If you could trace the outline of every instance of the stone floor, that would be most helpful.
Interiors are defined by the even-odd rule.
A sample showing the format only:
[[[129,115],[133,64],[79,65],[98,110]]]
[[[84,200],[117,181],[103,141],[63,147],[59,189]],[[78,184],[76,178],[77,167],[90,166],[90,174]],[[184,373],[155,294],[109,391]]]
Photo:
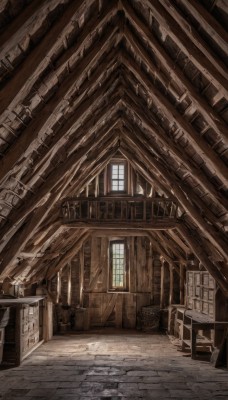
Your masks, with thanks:
[[[171,399],[175,400],[188,399],[194,400],[199,399],[228,399],[228,371],[224,369],[215,369],[210,363],[203,361],[195,361],[185,354],[178,351],[165,335],[155,335],[135,332],[115,333],[111,332],[100,333],[96,332],[87,334],[75,334],[60,336],[55,336],[53,340],[43,345],[25,360],[20,367],[8,369],[0,369],[0,400],[69,400],[110,399],[115,400],[134,399]]]

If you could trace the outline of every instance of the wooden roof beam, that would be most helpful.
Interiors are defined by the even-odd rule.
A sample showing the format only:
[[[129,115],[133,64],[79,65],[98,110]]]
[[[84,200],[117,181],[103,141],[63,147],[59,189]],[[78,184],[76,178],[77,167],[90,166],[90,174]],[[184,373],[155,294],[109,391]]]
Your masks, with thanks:
[[[29,125],[27,129],[21,134],[17,140],[9,149],[4,158],[4,160],[0,160],[0,183],[12,168],[19,158],[23,155],[26,150],[32,143],[36,137],[33,133],[39,131],[48,119],[51,113],[53,113],[55,109],[61,101],[71,87],[77,80],[85,70],[89,69],[94,60],[98,60],[105,50],[110,47],[111,39],[114,35],[118,28],[117,26],[110,26],[97,44],[87,56],[80,63],[75,73],[69,74],[62,84],[57,93],[54,97],[52,97],[42,111],[42,118],[40,118],[38,114],[32,121]]]
[[[213,16],[207,9],[207,8],[202,6],[200,2],[196,0],[192,0],[187,2],[184,0],[177,0],[177,4],[183,4],[184,6],[190,13],[199,24],[202,28],[216,43],[223,51],[227,55],[227,50],[228,36],[227,32],[223,28],[216,20]]]
[[[130,111],[131,110],[137,114],[142,122],[144,127],[155,137],[157,142],[161,148],[165,148],[170,153],[174,155],[175,159],[187,169],[192,176],[202,187],[205,191],[209,193],[213,200],[221,204],[227,209],[228,204],[227,200],[217,191],[203,171],[193,165],[191,161],[185,154],[182,148],[170,138],[162,128],[162,127],[158,125],[155,128],[149,118],[150,109],[147,114],[144,109],[138,105],[137,99],[136,95],[132,92],[128,85],[128,88],[124,97],[124,101]],[[152,140],[148,143],[152,142],[151,146],[153,147],[156,144]]]
[[[182,188],[186,194],[196,206],[203,210],[205,216],[207,217],[208,221],[218,227],[223,234],[225,232],[224,231],[222,223],[219,223],[218,219],[216,218],[214,214],[203,201],[200,197],[197,196],[189,185],[187,185],[183,180],[181,183]],[[131,122],[127,121],[125,116],[125,118],[124,123],[128,130],[134,132],[134,131],[138,132],[138,137],[141,142],[148,148],[152,147],[146,138],[144,140],[143,138],[141,130],[135,126],[132,126]],[[169,168],[168,164],[166,167]]]
[[[0,115],[8,107],[8,111],[12,111],[15,107],[31,90],[37,79],[45,70],[54,56],[56,44],[56,37],[60,42],[64,37],[64,33],[63,29],[71,22],[73,17],[85,4],[78,2],[70,2],[70,5],[59,19],[57,24],[53,26],[44,38],[30,53],[26,58],[26,62],[22,65],[20,69],[4,87],[4,93],[7,93],[0,106]],[[89,22],[88,30],[83,29],[78,36],[76,44],[73,45],[65,51],[64,55],[58,63],[57,67],[59,71],[74,53],[74,57],[81,52],[93,32],[104,22],[112,17],[115,10],[114,3],[109,1],[108,5],[100,15],[95,15]]]
[[[177,234],[174,230],[172,230],[168,231],[169,234],[173,239],[186,254],[190,253],[190,249],[189,248]]]
[[[216,281],[218,284],[220,288],[226,297],[228,297],[228,283],[224,277],[216,267],[211,261],[208,256],[204,249],[190,231],[182,224],[177,228],[180,234],[182,235],[189,245],[193,252],[200,261]]]
[[[62,268],[75,257],[81,248],[84,243],[88,240],[91,234],[91,231],[84,230],[84,231],[75,244],[74,242],[72,246],[63,256],[61,256],[60,260],[52,266],[51,267],[47,273],[46,276],[47,279],[52,279],[61,268]]]
[[[202,158],[212,170],[213,170],[226,186],[228,186],[227,168],[223,162],[203,138],[198,134],[195,131],[191,124],[187,122],[184,118],[167,99],[154,85],[148,78],[142,70],[141,70],[133,59],[130,59],[124,55],[125,61],[125,65],[133,74],[142,85],[145,89],[153,101],[164,113],[167,119],[171,120],[172,122],[175,118],[175,122],[184,133],[188,140],[190,144],[194,147],[196,151]]]
[[[156,248],[159,254],[162,255],[166,262],[167,262],[174,268],[178,275],[180,275],[180,271],[178,267],[176,265],[173,258],[168,255],[164,248],[161,244],[160,238],[159,240],[158,240],[154,232],[148,232],[148,236],[150,239],[152,243]]]
[[[127,140],[128,145],[132,146],[140,151],[141,155],[146,162],[146,169],[149,165],[152,170],[155,169],[159,171],[165,178],[169,183],[169,185],[177,199],[184,209],[189,215],[196,225],[201,229],[203,233],[208,239],[218,250],[223,256],[225,260],[228,260],[227,250],[227,245],[215,229],[215,228],[206,222],[195,207],[191,204],[185,193],[181,187],[181,181],[176,178],[174,173],[170,172],[157,160],[152,155],[146,146],[140,142],[140,141],[136,136],[129,132],[125,131],[124,138],[123,140]]]
[[[11,239],[9,243],[10,247],[10,252],[6,251],[1,253],[2,259],[0,266],[0,275],[3,279],[11,273],[13,269],[13,263],[15,259],[20,253],[31,238],[39,226],[46,217],[50,211],[52,207],[59,198],[61,194],[69,184],[72,178],[68,176],[64,184],[59,185],[51,192],[48,200],[42,206],[37,208],[32,214],[29,219],[24,225],[18,233]],[[71,172],[73,172],[73,168],[71,168]]]
[[[197,109],[201,113],[205,120],[217,133],[219,132],[223,140],[227,143],[227,131],[225,126],[224,128],[224,121],[214,109],[210,105],[203,96],[199,94],[193,84],[189,81],[180,67],[172,59],[164,49],[148,27],[142,22],[128,2],[124,2],[123,7],[124,11],[130,22],[141,36],[145,38],[148,44],[152,49],[161,65],[168,73],[170,80],[175,81],[180,88],[182,88],[183,93],[186,92]],[[151,61],[149,64],[149,56],[144,61],[151,71],[156,71]],[[138,56],[142,57],[142,52],[140,51]],[[162,79],[160,72],[158,76]],[[127,30],[126,31],[126,35],[128,35]]]
[[[161,241],[162,244],[162,242],[166,243],[167,246],[177,258],[178,259],[185,264],[186,260],[185,256],[186,255],[182,254],[182,249],[179,248],[179,246],[177,246],[176,242],[173,241],[171,237],[168,237],[166,237],[166,233],[167,231],[168,236],[169,236],[169,230],[165,231],[165,233],[160,231],[156,231],[157,238],[158,236]],[[171,229],[170,231],[172,231]]]
[[[154,3],[153,0],[145,0],[145,3],[152,12],[152,13],[161,26],[167,31],[167,35],[171,37],[177,45],[188,57],[191,61],[202,74],[210,81],[225,98],[228,98],[227,72],[221,70],[217,64],[216,68],[212,63],[211,60],[207,59],[200,49],[191,41],[183,30],[180,36],[180,29],[179,20],[177,21],[166,11],[164,7],[159,4],[158,2]]]
[[[78,108],[75,109],[58,131],[56,131],[51,144],[42,155],[42,158],[34,162],[32,172],[32,176],[27,176],[26,181],[30,186],[34,184],[36,180],[39,176],[44,174],[49,165],[52,158],[60,151],[61,147],[66,151],[66,150],[70,151],[72,145],[73,147],[79,147],[80,143],[87,137],[94,132],[99,123],[105,119],[107,113],[112,114],[118,106],[118,98],[116,95],[114,99],[110,99],[110,103],[99,112],[99,114],[95,114],[94,123],[91,128],[91,113],[93,113],[94,107],[99,105],[100,101],[103,101],[106,94],[105,91],[109,89],[111,84],[115,82],[118,74],[113,73],[110,80],[104,78],[103,85],[95,91],[91,97],[85,96],[85,99],[81,103]],[[73,130],[73,135],[68,133]],[[82,120],[83,122],[83,128],[82,125]],[[67,140],[70,135],[70,138]]]
[[[2,261],[0,265],[0,274],[1,278],[9,275],[12,270],[13,266],[12,264],[15,259],[28,242],[28,241],[33,235],[39,226],[49,213],[54,204],[58,201],[69,185],[75,175],[76,175],[77,171],[75,167],[76,162],[72,162],[70,167],[68,167],[67,173],[67,177],[64,183],[60,185],[55,186],[52,190],[50,186],[49,188],[50,195],[47,201],[42,206],[35,210],[27,222],[23,227],[20,232],[11,239],[10,244],[11,251],[9,253],[8,251],[1,255],[3,256]],[[93,148],[97,148],[97,143],[92,142],[90,141],[87,145],[85,149],[83,147],[83,153],[85,154]],[[98,143],[104,141],[104,137],[99,137]],[[79,160],[82,150],[77,152],[77,157]],[[61,172],[61,176],[64,177],[64,172]],[[113,142],[113,138],[111,141]]]
[[[62,267],[58,268],[59,263],[64,267],[67,263],[63,266],[64,261],[70,253],[74,246],[75,250],[75,256],[78,251],[78,246],[80,250],[80,243],[87,239],[89,231],[82,229],[71,233],[67,238],[62,237],[62,241],[67,242],[64,253],[59,252],[59,256],[54,260],[50,260],[48,264],[41,261],[38,265],[34,265],[33,268],[27,278],[30,284],[34,283],[48,277],[47,274],[56,269],[57,273]]]
[[[103,139],[104,141],[104,136],[100,136],[95,143],[93,138],[86,141],[82,147],[78,150],[70,155],[65,161],[65,162],[60,164],[51,172],[46,180],[39,189],[39,190],[35,195],[31,196],[29,200],[18,210],[13,211],[10,215],[10,221],[1,229],[2,237],[7,236],[7,232],[11,229],[11,226],[19,226],[20,221],[22,220],[39,205],[39,202],[53,190],[56,186],[58,187],[59,183],[64,176],[69,173],[69,171],[73,170],[73,174],[70,180],[72,180],[74,175],[78,172],[78,168],[80,167],[80,161],[86,158],[87,153],[95,146],[99,144]],[[7,238],[5,238],[4,242],[7,243]]]
[[[183,17],[178,8],[173,1],[167,0],[159,0],[161,4],[164,8],[177,23],[182,30],[185,34],[188,39],[196,46],[196,48],[200,50],[204,57],[206,57],[216,70],[226,79],[228,79],[227,69],[224,63],[212,52],[210,48],[193,26],[189,24],[187,20]],[[220,27],[220,31],[223,30],[224,36],[224,40],[228,37],[227,33]],[[226,47],[226,54],[227,52],[227,45]],[[219,41],[221,43],[221,37]],[[206,12],[205,8],[204,9]]]

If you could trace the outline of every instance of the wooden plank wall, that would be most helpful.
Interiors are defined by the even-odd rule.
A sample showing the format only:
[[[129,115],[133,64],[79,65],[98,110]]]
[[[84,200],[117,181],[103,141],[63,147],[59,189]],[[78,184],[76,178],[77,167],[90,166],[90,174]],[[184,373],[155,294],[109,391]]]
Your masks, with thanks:
[[[69,278],[69,270],[71,274],[71,305],[87,308],[89,317],[89,328],[104,326],[108,326],[120,328],[135,328],[137,325],[137,315],[143,306],[152,304],[156,305],[160,305],[161,288],[161,266],[160,255],[153,251],[153,247],[150,241],[147,237],[126,237],[128,252],[129,274],[129,292],[109,292],[109,240],[112,238],[106,237],[98,237],[94,236],[85,243],[81,251],[71,263],[70,268],[68,264],[61,272],[61,289],[60,298],[63,304],[67,304],[69,286],[67,282]],[[169,299],[169,269],[166,265],[164,279],[164,300],[166,305],[168,305]],[[56,290],[57,286],[54,278],[51,288]]]

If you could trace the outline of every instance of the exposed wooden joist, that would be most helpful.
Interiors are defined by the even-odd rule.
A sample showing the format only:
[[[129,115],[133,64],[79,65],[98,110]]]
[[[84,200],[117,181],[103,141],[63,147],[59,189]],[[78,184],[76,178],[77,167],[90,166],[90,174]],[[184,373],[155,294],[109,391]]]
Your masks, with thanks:
[[[227,71],[223,73],[220,68],[214,66],[204,55],[192,41],[191,42],[186,34],[183,29],[180,36],[180,28],[177,21],[175,21],[165,9],[157,1],[155,6],[155,3],[151,0],[145,0],[146,4],[152,12],[154,16],[161,25],[166,31],[167,33],[194,64],[199,70],[218,90],[218,91],[224,95],[224,97],[228,98]]]
[[[123,8],[125,13],[136,30],[143,37],[145,37],[148,44],[152,49],[161,65],[162,69],[166,70],[171,81],[175,82],[190,98],[193,102],[198,110],[201,112],[205,120],[214,128],[216,132],[221,134],[227,144],[227,129],[222,119],[209,104],[204,97],[200,95],[192,83],[188,79],[180,67],[175,63],[156,38],[151,31],[148,26],[146,26],[136,14],[133,8],[126,2],[123,2]],[[150,60],[149,56],[145,59],[141,48],[139,49],[139,55],[146,63],[153,73],[158,73],[158,77],[163,81],[162,72],[157,71],[157,69]],[[136,49],[138,46],[138,41],[133,45]],[[128,31],[126,30],[127,39],[129,39]]]
[[[179,127],[185,134],[189,142],[194,147],[197,152],[205,161],[212,170],[217,174],[220,179],[228,185],[227,169],[225,165],[219,157],[202,137],[198,133],[198,136],[196,132],[190,123],[185,120],[184,118],[167,99],[155,86],[136,64],[133,59],[126,60],[127,67],[139,81],[141,83],[157,106],[163,110],[167,118],[171,121],[175,118],[175,122]],[[126,55],[123,56],[126,58]]]
[[[35,118],[31,122],[28,127],[13,145],[11,146],[3,160],[0,160],[0,182],[1,182],[21,156],[23,155],[26,150],[36,138],[33,132],[39,132],[39,131],[50,116],[50,115],[58,105],[59,103],[66,94],[71,87],[83,72],[84,73],[94,59],[98,60],[103,53],[110,45],[109,41],[117,30],[119,28],[116,26],[110,26],[107,30],[104,36],[100,38],[99,42],[93,49],[82,61],[75,72],[74,74],[69,74],[54,97],[49,101],[42,111],[42,118],[39,118],[39,115]]]
[[[228,283],[220,273],[216,266],[211,262],[203,248],[198,241],[190,231],[183,225],[182,225],[177,229],[187,242],[196,256],[205,267],[208,271],[211,274],[218,284],[225,296],[228,297]]]

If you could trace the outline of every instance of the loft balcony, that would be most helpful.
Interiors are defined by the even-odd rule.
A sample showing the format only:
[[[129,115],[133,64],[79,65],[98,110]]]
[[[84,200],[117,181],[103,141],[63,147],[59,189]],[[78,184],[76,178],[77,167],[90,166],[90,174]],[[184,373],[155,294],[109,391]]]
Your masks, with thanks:
[[[61,206],[61,216],[63,224],[68,224],[72,227],[83,228],[87,227],[97,229],[101,228],[110,229],[116,228],[123,229],[171,229],[175,227],[177,223],[177,216],[178,206],[177,202],[172,199],[157,197],[157,198],[133,197],[127,197],[87,197],[69,198],[64,200]]]

